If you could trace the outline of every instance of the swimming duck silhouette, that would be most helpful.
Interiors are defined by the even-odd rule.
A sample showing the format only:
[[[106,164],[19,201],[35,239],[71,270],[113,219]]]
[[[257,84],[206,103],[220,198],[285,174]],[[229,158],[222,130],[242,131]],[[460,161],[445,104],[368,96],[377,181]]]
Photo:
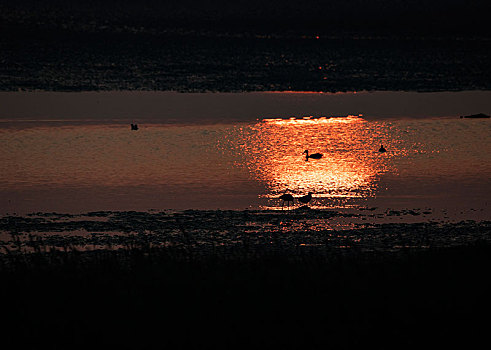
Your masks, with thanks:
[[[384,153],[382,152],[386,152],[386,150],[382,144],[379,150],[379,152]]]
[[[309,156],[308,150],[306,150],[302,153],[306,154],[306,160],[307,162],[309,158],[315,159],[319,159],[323,157],[323,154],[319,153],[310,154]]]

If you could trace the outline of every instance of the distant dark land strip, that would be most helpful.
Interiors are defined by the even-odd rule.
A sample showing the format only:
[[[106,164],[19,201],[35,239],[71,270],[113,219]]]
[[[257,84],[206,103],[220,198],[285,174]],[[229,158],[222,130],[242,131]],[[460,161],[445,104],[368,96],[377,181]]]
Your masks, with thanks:
[[[374,90],[389,91],[438,91],[491,90],[491,41],[487,39],[359,37],[304,36],[246,35],[221,35],[195,32],[183,33],[117,32],[100,30],[92,31],[49,30],[44,27],[38,30],[6,26],[0,39],[0,91],[34,90],[61,91],[146,90],[193,92],[219,91],[225,92],[260,91],[321,91],[328,92]]]

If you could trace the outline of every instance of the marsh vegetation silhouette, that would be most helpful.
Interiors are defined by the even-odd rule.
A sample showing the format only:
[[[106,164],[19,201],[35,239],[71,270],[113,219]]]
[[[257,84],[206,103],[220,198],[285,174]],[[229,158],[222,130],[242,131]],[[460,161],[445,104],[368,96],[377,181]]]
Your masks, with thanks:
[[[131,124],[131,130],[138,130],[138,125],[136,124]]]

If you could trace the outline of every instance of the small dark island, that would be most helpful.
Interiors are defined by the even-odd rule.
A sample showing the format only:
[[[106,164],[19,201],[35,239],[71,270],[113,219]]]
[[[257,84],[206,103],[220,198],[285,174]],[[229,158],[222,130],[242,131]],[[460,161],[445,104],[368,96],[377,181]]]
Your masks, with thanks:
[[[478,113],[480,114],[476,114],[464,116],[460,116],[460,118],[474,118],[472,119],[477,118],[489,118],[491,117],[487,115],[482,113]]]

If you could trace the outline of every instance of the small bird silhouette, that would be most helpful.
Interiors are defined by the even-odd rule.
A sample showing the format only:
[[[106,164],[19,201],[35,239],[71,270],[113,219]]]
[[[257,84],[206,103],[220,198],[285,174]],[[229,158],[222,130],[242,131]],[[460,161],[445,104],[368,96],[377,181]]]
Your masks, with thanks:
[[[386,150],[382,144],[379,150],[379,152],[384,153],[382,152],[386,152]]]
[[[312,198],[312,193],[310,192],[308,192],[308,194],[304,196],[298,198],[298,201],[305,204],[309,203]]]
[[[286,201],[287,202],[288,210],[290,206],[290,202],[292,202],[294,205],[294,198],[291,194],[287,194],[288,189],[286,189],[284,194],[279,197],[279,199],[283,200],[282,205],[282,210]]]
[[[306,150],[302,153],[306,154],[306,160],[307,162],[309,158],[315,159],[319,159],[323,157],[323,154],[319,153],[310,154],[309,156],[308,150]]]

